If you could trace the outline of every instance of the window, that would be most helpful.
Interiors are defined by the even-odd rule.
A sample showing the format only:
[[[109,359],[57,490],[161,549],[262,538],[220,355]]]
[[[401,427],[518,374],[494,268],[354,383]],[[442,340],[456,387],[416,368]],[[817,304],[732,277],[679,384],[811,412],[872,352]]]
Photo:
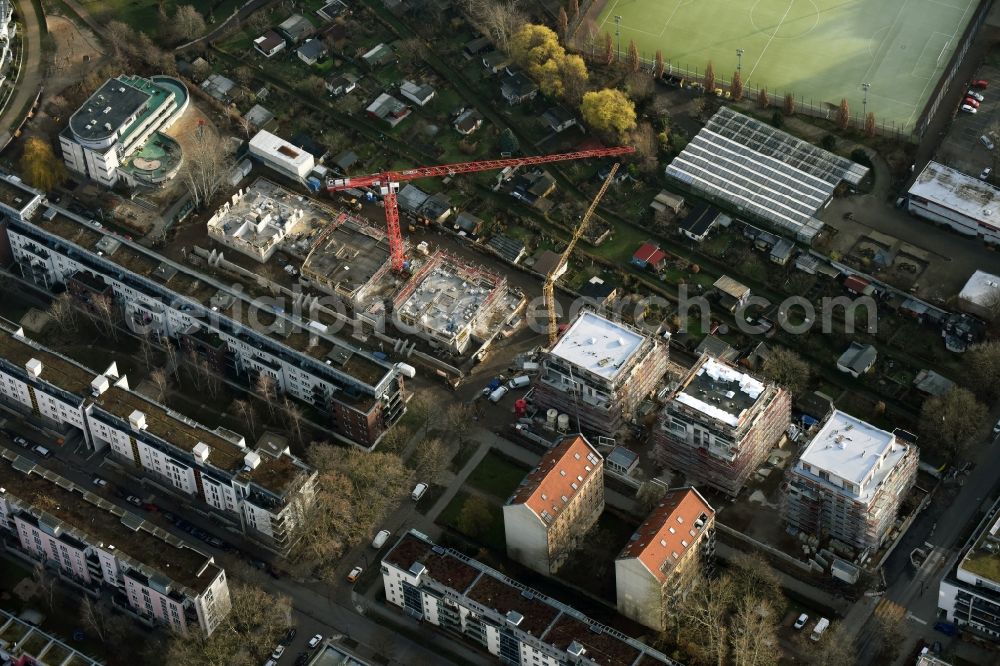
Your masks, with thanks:
[[[566,476],[566,472],[564,470],[560,470],[560,475],[562,476]]]
[[[671,527],[668,528],[668,530],[671,534],[675,534],[676,532],[675,528],[671,526]]]
[[[684,521],[682,516],[678,516],[676,520],[677,520],[678,523],[683,523]]]
[[[660,543],[661,547],[666,547],[667,545],[667,544],[666,540],[662,539],[661,538]]]
[[[678,559],[679,558],[679,554],[675,551],[672,552],[672,556],[674,559]]]
[[[686,548],[689,545],[687,540],[682,540],[682,546]]]

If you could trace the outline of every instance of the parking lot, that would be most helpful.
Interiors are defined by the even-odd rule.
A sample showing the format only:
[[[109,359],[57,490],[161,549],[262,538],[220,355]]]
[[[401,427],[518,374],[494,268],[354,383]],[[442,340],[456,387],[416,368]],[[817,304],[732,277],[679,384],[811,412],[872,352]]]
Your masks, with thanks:
[[[991,143],[1000,145],[1000,67],[990,64],[985,64],[976,71],[972,80],[984,79],[990,82],[990,86],[985,89],[975,91],[984,98],[975,114],[957,110],[954,121],[948,128],[936,155],[936,160],[973,176],[978,176],[986,167],[993,168],[996,155],[981,142],[980,137],[992,134]],[[958,109],[959,99],[954,99],[955,109]]]

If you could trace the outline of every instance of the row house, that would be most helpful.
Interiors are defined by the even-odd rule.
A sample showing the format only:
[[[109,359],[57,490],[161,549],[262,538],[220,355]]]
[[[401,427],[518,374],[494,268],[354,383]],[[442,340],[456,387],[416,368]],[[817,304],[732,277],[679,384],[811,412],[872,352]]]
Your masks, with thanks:
[[[230,611],[231,605],[226,575],[214,560],[134,514],[126,511],[9,449],[0,447],[0,531],[6,548],[19,556],[56,572],[61,579],[94,596],[107,592],[114,603],[149,622],[164,625],[181,634],[196,630],[210,636]]]

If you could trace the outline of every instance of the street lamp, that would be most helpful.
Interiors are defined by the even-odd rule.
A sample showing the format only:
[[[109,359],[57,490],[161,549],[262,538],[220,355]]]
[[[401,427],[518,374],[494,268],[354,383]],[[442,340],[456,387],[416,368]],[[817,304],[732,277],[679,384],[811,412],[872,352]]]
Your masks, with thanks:
[[[742,48],[738,48],[737,47],[736,52],[738,59],[737,71],[741,71],[741,67],[742,57],[744,53],[744,49]]]
[[[863,114],[864,118],[867,118],[867,113],[866,108],[867,106],[868,92],[872,84],[865,82],[867,83],[862,83],[862,87],[864,91],[863,104]]]
[[[620,15],[615,15],[614,18],[616,28],[617,48],[617,61],[620,62],[621,60],[621,35],[620,31],[621,17]]]

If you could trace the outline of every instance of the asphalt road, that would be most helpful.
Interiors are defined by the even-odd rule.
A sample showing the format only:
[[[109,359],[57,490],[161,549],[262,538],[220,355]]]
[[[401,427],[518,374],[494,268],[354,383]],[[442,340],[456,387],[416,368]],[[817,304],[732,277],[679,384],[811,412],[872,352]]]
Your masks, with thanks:
[[[17,17],[21,21],[22,41],[24,52],[20,75],[16,83],[15,91],[0,117],[0,146],[6,146],[10,136],[8,129],[19,120],[19,115],[24,108],[37,94],[43,79],[41,63],[41,27],[33,6],[29,0],[20,0],[16,3]]]

